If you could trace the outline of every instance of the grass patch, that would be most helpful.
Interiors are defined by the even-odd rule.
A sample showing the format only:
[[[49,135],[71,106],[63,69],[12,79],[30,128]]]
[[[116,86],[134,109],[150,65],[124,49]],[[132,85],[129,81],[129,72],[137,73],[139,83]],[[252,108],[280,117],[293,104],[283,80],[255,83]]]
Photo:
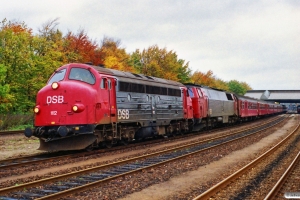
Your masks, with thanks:
[[[0,130],[22,130],[26,128],[27,127],[33,127],[33,121],[34,119],[33,114],[0,114]]]

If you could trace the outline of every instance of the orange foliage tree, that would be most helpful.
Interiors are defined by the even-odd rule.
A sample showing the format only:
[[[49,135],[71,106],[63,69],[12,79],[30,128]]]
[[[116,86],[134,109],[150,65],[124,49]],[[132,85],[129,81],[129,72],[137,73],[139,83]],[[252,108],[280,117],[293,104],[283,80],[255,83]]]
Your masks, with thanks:
[[[158,77],[167,79],[177,81],[184,83],[185,82],[189,82],[190,69],[188,68],[189,63],[182,59],[178,59],[178,57],[175,51],[169,51],[165,48],[161,49],[157,45],[153,45],[148,48],[141,51],[138,49],[131,54],[131,59],[130,61],[135,68],[136,68],[138,72],[145,75]]]
[[[215,80],[215,78],[212,71],[210,69],[207,73],[203,73],[198,71],[194,72],[191,77],[192,82],[195,84],[203,85],[211,87],[216,87]]]
[[[136,71],[132,65],[131,67],[129,63],[130,55],[126,53],[125,48],[121,48],[121,42],[122,41],[107,37],[104,37],[100,48],[101,55],[104,62],[105,67],[109,68],[123,71],[127,71],[135,73]]]
[[[87,62],[91,62],[95,65],[103,64],[101,53],[96,42],[90,39],[87,35],[84,30],[79,30],[77,34],[73,34],[70,30],[64,38],[65,42],[64,46],[65,58],[65,62],[80,62],[84,63]]]

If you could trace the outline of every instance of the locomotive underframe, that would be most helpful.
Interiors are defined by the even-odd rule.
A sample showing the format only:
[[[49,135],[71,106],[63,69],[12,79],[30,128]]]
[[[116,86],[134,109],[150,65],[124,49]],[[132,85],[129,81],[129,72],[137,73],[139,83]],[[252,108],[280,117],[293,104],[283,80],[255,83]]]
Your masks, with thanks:
[[[70,150],[83,149],[90,145],[96,140],[96,136],[94,134],[94,125],[68,125],[66,126],[44,126],[36,127],[32,132],[30,128],[25,130],[25,134],[27,137],[34,136],[40,138],[40,145],[39,150],[55,151],[66,150]]]
[[[200,119],[196,119],[193,127],[193,131],[199,131],[205,129],[210,129],[212,128],[221,126],[226,125],[230,125],[235,123],[238,121],[238,117],[235,115],[231,115],[233,116],[224,116],[212,117],[208,117]],[[223,119],[225,117],[227,118],[225,123]]]
[[[142,140],[148,138],[156,137],[161,136],[169,136],[177,134],[183,134],[188,132],[192,130],[193,122],[192,120],[183,119],[181,120],[174,120],[168,125],[159,125],[154,121],[150,122],[151,126],[143,126],[139,123],[115,123],[102,125],[98,125],[95,129],[94,135],[96,136],[96,140],[93,145],[95,147],[99,146],[102,143],[108,146],[115,144],[119,142],[127,143],[136,140]]]

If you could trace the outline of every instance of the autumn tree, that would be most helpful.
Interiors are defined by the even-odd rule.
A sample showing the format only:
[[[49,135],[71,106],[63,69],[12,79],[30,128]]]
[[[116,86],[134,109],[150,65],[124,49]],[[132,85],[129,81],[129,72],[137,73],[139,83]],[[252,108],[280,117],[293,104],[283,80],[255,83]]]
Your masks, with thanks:
[[[192,74],[191,79],[192,83],[196,84],[203,85],[215,88],[216,87],[215,80],[216,79],[211,70],[209,70],[209,71],[205,73],[198,71],[196,71]]]
[[[184,60],[178,59],[177,52],[169,51],[165,48],[161,49],[156,45],[150,47],[141,51],[138,49],[132,53],[130,61],[137,70],[139,74],[140,73],[145,75],[158,77],[176,81],[183,82],[189,82],[190,77],[189,76],[191,71],[188,67],[188,61],[187,64]]]
[[[33,35],[31,29],[23,22],[14,22],[4,19],[0,24],[0,112],[26,112],[32,109],[35,104],[35,98],[37,93],[46,83],[53,71],[63,64],[73,62],[91,62],[95,65],[103,64],[108,68],[142,74],[177,81],[184,83],[191,82],[234,92],[238,94],[243,94],[252,88],[247,83],[234,80],[229,82],[216,78],[211,70],[205,73],[197,71],[192,74],[189,68],[189,63],[182,59],[179,59],[175,51],[169,51],[165,48],[159,48],[156,44],[142,51],[138,49],[129,55],[121,45],[121,41],[111,38],[105,36],[99,45],[95,40],[91,40],[85,31],[81,29],[75,34],[70,31],[64,36],[62,32],[57,28],[58,23],[58,19],[51,20],[42,25],[37,34]]]
[[[226,91],[230,91],[229,90],[228,82],[221,80],[223,79],[216,78],[215,81],[215,88]]]
[[[13,97],[14,96],[10,95],[10,90],[9,85],[5,83],[5,78],[7,70],[5,66],[2,64],[0,64],[0,113],[4,113],[6,112],[12,107]]]
[[[9,87],[10,102],[12,106],[12,111],[17,112],[22,112],[26,111],[33,106],[33,103],[28,92],[29,88],[30,90],[27,80],[31,79],[30,74],[33,61],[32,58],[33,51],[32,50],[32,40],[33,42],[32,30],[26,26],[25,22],[15,22],[7,21],[5,18],[0,25],[0,62],[2,65],[2,69],[6,69],[5,75],[1,81],[2,86],[7,84]]]
[[[90,39],[87,34],[83,29],[79,29],[81,30],[78,30],[77,34],[73,34],[70,30],[64,38],[64,47],[63,51],[65,52],[65,57],[64,62],[68,63],[73,62],[80,62],[82,63],[91,62],[95,65],[103,64],[101,53],[96,42],[96,41]]]
[[[130,55],[126,53],[125,48],[121,48],[121,41],[116,39],[107,37],[105,36],[102,41],[100,49],[102,57],[102,60],[104,60],[104,64],[107,68],[119,70],[123,71],[136,72],[135,68],[134,67],[130,65]]]
[[[33,61],[32,66],[31,74],[32,74],[31,78],[30,83],[32,87],[33,94],[30,95],[34,97],[38,90],[42,88],[46,83],[49,78],[53,72],[55,70],[64,63],[65,54],[63,45],[64,43],[62,32],[55,27],[58,25],[56,18],[55,20],[49,21],[43,24],[41,28],[39,28],[39,34],[33,37],[32,46],[32,51],[34,52],[32,56]]]
[[[244,94],[249,90],[252,90],[252,87],[248,84],[245,82],[240,82],[240,83],[245,90],[246,92]]]

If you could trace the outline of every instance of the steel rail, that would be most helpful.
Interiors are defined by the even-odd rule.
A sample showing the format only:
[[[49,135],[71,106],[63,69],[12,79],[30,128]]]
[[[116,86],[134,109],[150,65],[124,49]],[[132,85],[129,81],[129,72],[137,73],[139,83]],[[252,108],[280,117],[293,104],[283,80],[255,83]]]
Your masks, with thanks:
[[[4,194],[15,191],[19,190],[26,190],[26,188],[35,186],[39,186],[42,184],[56,181],[89,173],[110,167],[111,167],[127,163],[141,159],[145,159],[151,157],[160,155],[165,153],[177,151],[181,149],[188,148],[189,148],[198,144],[204,143],[206,142],[201,141],[199,142],[195,142],[191,144],[186,145],[182,145],[182,146],[169,149],[162,151],[157,152],[142,156],[140,156],[112,163],[99,166],[66,174],[55,177],[49,178],[44,179],[29,183],[26,183],[18,186],[14,186],[6,188],[0,189],[0,194]],[[243,135],[242,137],[236,138],[229,141],[223,142],[220,144],[216,145],[193,152],[184,155],[179,157],[162,162],[161,164],[177,159],[204,151],[213,148],[217,146],[223,145],[228,143],[248,136],[262,131],[266,129],[267,128],[264,128],[260,130],[247,135]],[[73,193],[77,189],[72,187],[72,191],[66,190],[64,195],[64,191],[53,194],[52,194],[50,198],[58,197]],[[134,172],[127,172],[130,173],[135,173],[135,169]],[[277,122],[278,125],[281,122]],[[154,165],[152,166],[158,165],[158,163]],[[273,124],[274,127],[276,124]],[[143,169],[138,169],[141,170]]]
[[[281,177],[270,191],[264,199],[265,200],[274,199],[275,197],[278,193],[281,188],[286,181],[287,179],[293,171],[298,163],[300,162],[300,151],[286,170]]]
[[[214,195],[219,191],[224,188],[233,181],[239,177],[243,174],[250,169],[254,167],[258,164],[264,159],[270,155],[274,152],[284,143],[295,134],[298,129],[299,131],[300,124],[298,124],[296,128],[287,136],[276,145],[260,156],[248,164],[231,175],[212,187],[203,193],[193,199],[193,200],[208,199],[212,197]]]
[[[0,131],[0,136],[15,135],[19,134],[23,134],[24,132],[24,130],[15,130],[11,131]]]
[[[90,188],[95,187],[102,184],[106,182],[126,175],[131,174],[153,167],[158,166],[186,157],[214,148],[218,146],[224,145],[226,144],[245,137],[250,136],[246,135],[226,142],[203,149],[193,152],[182,155],[175,158],[173,158],[154,164],[138,169],[128,172],[117,175],[104,179],[94,182],[90,183],[80,186],[68,189],[60,192],[45,196],[46,197],[36,198],[39,200],[52,199],[56,199],[60,198],[80,192],[84,191]],[[193,146],[198,142],[196,142],[192,144],[194,145],[184,145],[180,147],[174,149],[166,150],[166,152],[176,151],[180,149],[185,148],[192,146]],[[250,134],[251,135],[264,130],[271,127],[268,127],[261,130],[257,131],[256,131]],[[154,155],[149,154],[149,156],[145,157],[141,156],[141,158],[153,157],[152,156]],[[162,153],[158,153],[158,154],[166,153],[163,150]],[[153,153],[153,154],[157,154],[157,153]]]
[[[10,159],[0,160],[0,170],[15,167],[30,165],[36,163],[34,164],[41,162],[46,162],[51,161],[56,159],[71,158],[75,156],[78,157],[82,156],[86,156],[112,151],[121,150],[125,148],[129,148],[134,146],[144,145],[149,143],[153,143],[153,141],[149,141],[151,142],[138,143],[134,143],[126,146],[122,146],[118,148],[114,148],[110,150],[108,149],[103,149],[95,151],[89,152],[77,153],[74,155],[66,154],[68,155],[50,157],[50,158],[46,157],[48,153],[42,153],[32,156],[26,156],[18,158],[14,158]],[[225,134],[221,136],[213,137],[203,141],[204,142],[217,139],[231,135],[236,134],[243,131],[250,130],[250,128],[246,128],[239,131],[235,131],[231,133]],[[277,117],[274,119],[268,120],[265,122],[256,126],[257,128],[269,123],[270,123],[279,119],[281,117]],[[164,141],[164,139],[158,141],[158,143]],[[173,138],[176,139],[181,139],[181,137],[176,137],[178,138]]]

